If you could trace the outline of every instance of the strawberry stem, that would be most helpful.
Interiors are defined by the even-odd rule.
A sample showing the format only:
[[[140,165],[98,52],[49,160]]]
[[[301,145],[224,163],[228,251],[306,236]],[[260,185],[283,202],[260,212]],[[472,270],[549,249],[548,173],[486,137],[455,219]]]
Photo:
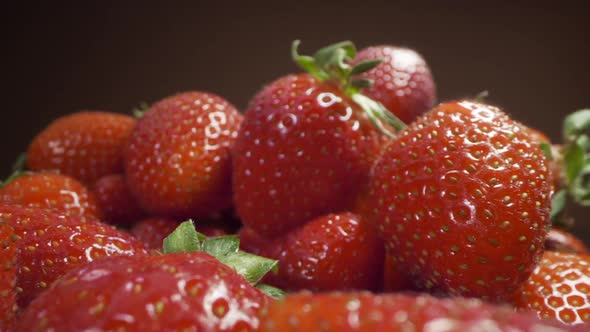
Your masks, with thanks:
[[[313,56],[301,55],[297,52],[300,44],[300,40],[295,40],[292,44],[291,53],[293,60],[303,69],[318,80],[322,82],[327,81],[335,84],[356,103],[363,109],[373,124],[384,134],[392,139],[395,135],[387,126],[399,131],[403,130],[407,125],[384,107],[381,103],[361,94],[362,90],[372,86],[373,82],[367,79],[353,79],[353,77],[373,69],[381,63],[383,59],[373,59],[361,62],[354,67],[349,64],[356,55],[356,46],[350,41],[345,41],[336,43],[323,48],[317,51]]]

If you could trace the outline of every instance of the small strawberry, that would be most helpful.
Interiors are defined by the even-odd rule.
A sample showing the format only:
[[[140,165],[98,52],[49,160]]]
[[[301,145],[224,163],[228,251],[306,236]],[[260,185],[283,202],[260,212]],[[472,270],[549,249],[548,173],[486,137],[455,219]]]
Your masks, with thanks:
[[[68,271],[76,267],[105,256],[147,254],[143,245],[138,241],[126,233],[93,219],[85,220],[79,217],[69,216],[53,211],[15,205],[0,205],[0,219],[5,221],[14,228],[15,233],[18,237],[16,254],[18,303],[21,308],[26,307],[30,301]]]
[[[124,175],[120,174],[109,175],[104,176],[97,180],[93,188],[93,192],[105,222],[120,226],[130,226],[134,222],[144,216],[145,212],[141,209],[130,192],[127,185]]]
[[[4,184],[0,189],[0,203],[7,203],[55,209],[72,216],[84,216],[92,218],[100,218],[101,214],[93,194],[82,184],[72,177],[55,173],[44,172],[40,173],[24,173]]]
[[[492,300],[503,300],[525,282],[540,257],[549,227],[550,202],[552,189],[547,160],[539,146],[534,143],[523,126],[513,121],[499,109],[488,105],[463,100],[441,104],[401,132],[398,138],[388,144],[373,170],[369,186],[369,200],[373,206],[367,218],[379,231],[396,263],[420,287],[447,294],[479,297]]]
[[[150,217],[139,221],[131,228],[130,233],[139,240],[143,242],[148,249],[161,250],[162,248],[163,240],[168,236],[179,226],[180,222],[170,218]],[[217,236],[228,235],[223,229],[209,225],[203,224],[196,224],[195,226],[197,231],[207,236],[213,237]]]
[[[590,251],[586,245],[579,239],[570,233],[556,228],[552,228],[549,233],[544,245],[545,250],[574,253],[581,254],[590,254]]]
[[[393,331],[456,332],[470,331],[475,332],[493,331],[502,332],[533,332],[548,331],[555,332],[574,331],[572,327],[563,325],[553,320],[542,320],[531,314],[515,312],[511,307],[492,305],[479,300],[462,298],[442,299],[426,295],[398,294],[385,294],[377,295],[364,292],[311,294],[308,291],[289,295],[280,300],[270,304],[261,317],[260,332],[299,331],[348,332]]]
[[[230,152],[242,118],[234,106],[220,97],[209,93],[199,92],[186,92],[166,98],[154,104],[138,122],[129,139],[125,152],[125,172],[130,190],[140,205],[151,214],[178,218],[191,217],[205,217],[231,206]]]
[[[380,45],[366,48],[359,51],[352,64],[354,64],[373,59],[384,59],[378,66],[360,75],[359,77],[371,80],[374,84],[364,91],[367,96],[382,103],[386,108],[406,123],[413,122],[416,118],[432,108],[436,98],[436,87],[430,69],[422,56],[412,49],[387,45]]]
[[[287,290],[298,290],[305,289],[317,291],[355,289],[361,289],[380,290],[383,278],[383,265],[384,253],[382,243],[372,228],[357,215],[350,213],[340,213],[327,215],[314,219],[303,226],[289,233],[283,238],[278,238],[270,242],[259,240],[254,236],[248,234],[249,229],[242,230],[241,237],[243,247],[248,251],[254,246],[253,252],[259,252],[261,255],[277,259],[279,263],[279,270],[276,276],[269,275],[268,283]]]
[[[590,322],[590,256],[558,252],[546,251],[541,261],[535,268],[532,274],[520,292],[515,296],[514,301],[515,306],[521,309],[535,311],[541,318],[554,318],[568,324],[581,324]]]
[[[123,172],[122,155],[122,149],[135,123],[135,119],[130,116],[107,112],[83,111],[61,117],[54,121],[33,139],[28,149],[27,156],[27,163],[29,168],[34,171],[58,170],[62,173],[73,177],[87,185],[91,185],[99,178],[105,175]]]
[[[0,219],[0,331],[5,331],[14,318],[17,309],[16,300],[16,270],[15,266],[16,260],[16,238],[13,227],[2,219]]]
[[[238,243],[235,237],[225,237],[204,239],[193,230],[191,234],[187,230],[175,231],[167,240],[164,255],[123,257],[112,257],[90,263],[70,272],[34,301],[24,313],[16,331],[46,331],[51,330],[64,332],[97,330],[114,331],[255,331],[259,324],[258,314],[267,304],[270,298],[253,286],[277,262],[238,251]],[[185,223],[178,228],[185,228]]]
[[[361,87],[366,86],[367,81],[351,80],[352,76],[377,65],[379,61],[367,61],[353,68],[345,63],[356,54],[354,45],[349,42],[338,43],[320,50],[312,57],[299,55],[296,51],[298,42],[294,42],[293,59],[310,73],[288,75],[280,78],[264,87],[250,102],[235,146],[233,162],[233,182],[234,200],[237,212],[244,224],[263,236],[268,238],[285,234],[310,220],[329,213],[335,213],[351,209],[359,189],[367,179],[370,167],[377,156],[384,137],[378,129],[390,134],[383,122],[394,125],[391,116],[383,106],[359,93]]]

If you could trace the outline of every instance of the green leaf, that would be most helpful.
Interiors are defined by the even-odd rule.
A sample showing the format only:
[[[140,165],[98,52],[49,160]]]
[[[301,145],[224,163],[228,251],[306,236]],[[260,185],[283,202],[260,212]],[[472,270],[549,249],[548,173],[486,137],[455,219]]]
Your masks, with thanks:
[[[199,237],[192,220],[189,220],[182,223],[168,236],[164,239],[163,244],[163,251],[166,255],[168,253],[191,252],[195,252],[201,250],[201,244]]]
[[[583,206],[590,206],[590,160],[586,160],[582,168],[575,179],[570,185],[570,191],[574,198],[575,202]]]
[[[544,153],[544,154],[547,159],[547,160],[551,161],[554,159],[553,156],[552,151],[551,144],[544,142],[539,144],[540,147]]]
[[[202,250],[207,253],[219,259],[225,256],[236,253],[239,249],[239,245],[240,241],[238,235],[225,235],[227,236],[222,236],[207,238],[202,242]]]
[[[371,87],[373,84],[373,80],[369,79],[355,79],[351,81],[351,86],[352,86],[358,89],[362,89]]]
[[[148,103],[144,102],[140,102],[139,106],[135,107],[132,111],[133,116],[138,119],[144,116],[145,112],[147,112],[148,111],[150,107]]]
[[[353,67],[350,74],[351,76],[358,75],[362,73],[366,72],[378,66],[383,60],[384,59],[374,59],[370,60],[362,61]]]
[[[313,57],[319,67],[323,68],[331,64],[342,63],[345,58],[351,59],[356,56],[356,48],[354,44],[350,41],[342,41],[325,47],[319,50],[315,53]]]
[[[278,261],[266,258],[241,251],[220,258],[219,260],[223,263],[233,268],[249,282],[252,284],[256,284],[266,273],[277,267]]]
[[[269,285],[263,284],[259,284],[255,286],[255,287],[267,295],[276,300],[283,298],[287,293],[280,289]]]
[[[578,176],[584,165],[586,157],[584,147],[577,141],[575,141],[570,144],[566,150],[564,155],[564,159],[566,166],[566,173],[567,179],[569,184],[573,183]]]
[[[26,152],[22,152],[17,158],[14,163],[12,167],[12,172],[14,173],[18,172],[22,172],[26,169],[27,161],[27,154]]]
[[[567,194],[566,190],[560,190],[552,197],[550,219],[553,220],[562,212],[565,207],[567,199]]]
[[[480,91],[477,95],[475,95],[473,99],[478,102],[483,103],[489,96],[489,91],[487,90],[482,90],[484,91]]]
[[[584,109],[575,112],[567,116],[564,121],[563,133],[566,141],[571,141],[576,139],[580,135],[585,133],[590,127],[590,109]]]
[[[376,124],[382,133],[392,138],[396,136],[383,126],[383,123],[385,123],[396,130],[400,131],[406,128],[406,124],[386,109],[382,104],[371,99],[359,93],[352,95],[353,102],[354,100],[367,114],[373,123]]]
[[[300,55],[298,52],[298,48],[300,44],[300,40],[294,40],[292,44],[291,53],[292,59],[304,70],[317,79],[321,81],[328,79],[328,74],[321,69],[316,62],[314,58],[310,56]]]

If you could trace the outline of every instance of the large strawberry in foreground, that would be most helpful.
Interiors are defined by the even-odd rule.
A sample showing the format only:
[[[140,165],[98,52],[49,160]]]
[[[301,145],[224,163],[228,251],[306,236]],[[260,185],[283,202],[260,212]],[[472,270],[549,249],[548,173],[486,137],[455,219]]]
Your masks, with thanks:
[[[294,43],[294,60],[310,73],[286,75],[265,86],[250,102],[236,142],[233,158],[233,187],[236,210],[243,223],[265,237],[270,237],[284,234],[309,220],[325,214],[345,211],[351,207],[360,188],[367,179],[370,167],[377,155],[384,137],[376,127],[386,130],[384,123],[389,113],[382,106],[359,93],[361,86],[366,86],[368,81],[352,81],[351,76],[377,65],[378,61],[365,62],[353,68],[344,62],[354,57],[355,48],[349,41],[327,47],[317,52],[314,57],[297,55]]]
[[[381,103],[389,110],[403,121],[409,123],[413,121],[419,116],[431,109],[436,99],[436,87],[429,67],[423,57],[415,51],[408,48],[386,45],[368,47],[359,51],[353,63],[357,63],[373,59],[380,58],[384,61],[369,71],[360,75],[360,77],[372,80],[373,85],[364,91],[366,95]]]
[[[132,132],[125,151],[125,171],[129,189],[141,207],[153,215],[175,217],[205,217],[231,206],[230,154],[242,117],[233,105],[216,95],[203,92],[185,92],[164,99],[156,103],[146,111]]]
[[[34,138],[28,149],[27,156],[28,167],[33,171],[58,170],[62,173],[73,177],[90,186],[100,177],[108,174],[121,173],[123,169],[122,151],[125,143],[136,121],[132,116],[108,112],[90,111],[83,111],[63,116],[57,119],[50,124]]]
[[[371,206],[368,218],[380,232],[393,259],[422,288],[453,295],[476,296],[493,300],[504,300],[526,281],[539,259],[548,230],[552,189],[548,163],[541,149],[530,137],[526,128],[513,121],[498,108],[470,101],[456,101],[441,104],[400,133],[397,139],[389,143],[373,170],[369,186],[368,200]]]
[[[462,298],[442,299],[427,295],[399,294],[386,294],[376,295],[364,292],[315,294],[303,292],[289,295],[282,299],[271,304],[261,317],[261,332],[313,331],[332,332],[365,332],[413,331],[436,332],[561,332],[578,330],[553,320],[542,320],[530,314],[516,312],[510,307],[492,305],[479,300]]]
[[[175,231],[171,236],[164,249],[172,252],[163,255],[107,258],[86,265],[67,274],[50,289],[35,300],[24,313],[16,330],[21,331],[173,331],[255,331],[259,325],[258,315],[270,299],[263,292],[253,286],[276,262],[239,251],[236,239],[232,237],[222,237],[199,240],[201,235],[193,234],[184,238]],[[180,226],[180,232],[185,234],[186,223]]]

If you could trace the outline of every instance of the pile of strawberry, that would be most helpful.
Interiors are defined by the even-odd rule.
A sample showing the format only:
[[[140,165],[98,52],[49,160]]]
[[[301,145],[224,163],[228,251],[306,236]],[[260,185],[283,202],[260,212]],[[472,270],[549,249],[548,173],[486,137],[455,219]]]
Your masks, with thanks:
[[[590,137],[590,110],[577,111],[565,120],[563,145],[553,144],[542,134],[477,98],[436,103],[435,85],[427,63],[415,50],[390,46],[375,46],[358,51],[351,42],[334,43],[311,56],[299,55],[295,41],[291,56],[305,72],[283,76],[261,88],[243,113],[222,97],[206,92],[192,91],[170,96],[130,115],[85,110],[57,119],[33,139],[26,154],[0,189],[0,331],[513,331],[584,331],[590,324],[590,250],[565,229],[573,224],[568,214],[573,204],[590,205]]]

